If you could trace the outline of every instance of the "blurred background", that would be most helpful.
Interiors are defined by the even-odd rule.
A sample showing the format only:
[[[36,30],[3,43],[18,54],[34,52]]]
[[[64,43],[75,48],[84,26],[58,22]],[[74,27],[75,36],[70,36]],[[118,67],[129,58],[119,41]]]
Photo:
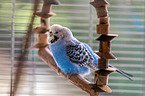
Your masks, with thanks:
[[[110,60],[110,64],[111,64],[124,71],[133,74],[134,78],[133,77],[134,81],[130,81],[121,75],[115,72],[110,75],[109,81],[109,85],[113,92],[111,93],[101,93],[100,96],[145,96],[145,54],[145,20],[145,0],[108,0],[110,6],[108,7],[109,15],[111,19],[110,24],[111,24],[110,33],[113,34],[117,34],[120,36],[113,40],[111,45],[112,53],[119,59],[115,60]],[[11,88],[10,84],[13,76],[13,72],[16,67],[17,60],[21,51],[21,47],[24,35],[25,35],[32,11],[31,10],[33,6],[33,0],[0,0],[0,96],[8,96]],[[27,57],[27,62],[25,65],[24,70],[18,92],[16,96],[89,96],[83,92],[62,77],[58,75],[46,64],[37,56],[37,49],[31,49]],[[98,43],[100,42],[94,40],[100,35],[96,35],[95,28],[96,24],[98,24],[98,20],[95,9],[89,4],[90,0],[59,0],[62,4],[58,6],[53,6],[52,11],[58,15],[51,17],[51,25],[56,23],[67,27],[71,29],[75,37],[81,41],[87,43],[92,47],[94,51],[98,50]],[[94,77],[93,74],[90,75],[85,78],[92,82]],[[36,19],[34,27],[39,26],[40,24],[38,16]],[[32,39],[34,45],[37,41],[37,35],[35,34]],[[41,1],[41,5],[39,9],[41,9],[42,3]]]

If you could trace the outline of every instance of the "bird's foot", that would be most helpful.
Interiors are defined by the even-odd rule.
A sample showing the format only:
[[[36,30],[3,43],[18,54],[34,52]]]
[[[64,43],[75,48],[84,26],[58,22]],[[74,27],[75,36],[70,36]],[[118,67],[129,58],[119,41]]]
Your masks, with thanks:
[[[73,74],[72,73],[68,73],[67,75],[67,79],[70,79]]]
[[[57,74],[60,75],[61,71],[61,69],[59,68],[57,68]]]

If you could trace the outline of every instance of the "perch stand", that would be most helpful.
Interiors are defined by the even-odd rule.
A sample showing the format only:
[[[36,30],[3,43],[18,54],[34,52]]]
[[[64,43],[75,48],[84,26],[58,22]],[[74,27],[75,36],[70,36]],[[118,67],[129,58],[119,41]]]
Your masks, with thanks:
[[[112,54],[111,54],[110,50],[111,40],[117,36],[119,35],[109,34],[110,25],[109,22],[110,18],[107,16],[109,16],[108,13],[107,6],[109,6],[109,3],[105,0],[94,0],[94,1],[89,3],[95,7],[98,19],[99,17],[99,24],[96,25],[96,32],[97,34],[101,34],[96,40],[100,41],[99,44],[99,51],[95,53],[101,57],[98,60],[98,69],[100,69],[94,72],[95,74],[95,78],[94,78],[96,85],[101,86],[105,88],[106,88],[106,85],[107,87],[107,91],[106,89],[105,92],[112,92],[112,91],[107,85],[108,85],[108,82],[109,74],[115,71],[115,68],[112,68],[108,67],[109,63],[109,59],[116,59],[114,55]]]

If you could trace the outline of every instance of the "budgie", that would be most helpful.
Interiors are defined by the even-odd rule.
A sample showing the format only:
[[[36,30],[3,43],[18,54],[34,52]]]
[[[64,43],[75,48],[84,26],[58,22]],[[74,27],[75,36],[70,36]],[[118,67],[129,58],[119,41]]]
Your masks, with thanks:
[[[66,74],[79,74],[83,76],[88,74],[90,73],[90,69],[94,70],[98,70],[97,63],[98,65],[98,60],[99,56],[93,52],[93,50],[86,44],[81,42],[74,37],[70,29],[57,24],[55,24],[51,26],[49,32],[49,37],[48,41],[50,45],[49,47],[51,51],[53,54],[54,60],[56,61],[57,65],[60,69],[60,70]],[[132,80],[131,77],[133,75],[124,72],[116,68],[117,73],[118,72],[120,73],[124,76],[131,80]],[[115,68],[115,67],[111,65],[108,66]]]

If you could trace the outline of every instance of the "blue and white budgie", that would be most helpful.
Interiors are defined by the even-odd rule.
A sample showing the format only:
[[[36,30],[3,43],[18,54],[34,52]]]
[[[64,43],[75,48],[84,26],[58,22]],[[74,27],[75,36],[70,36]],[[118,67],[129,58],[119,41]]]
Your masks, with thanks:
[[[49,38],[48,42],[50,43],[50,50],[52,51],[53,55],[58,67],[62,70],[61,71],[65,73],[66,74],[76,74],[85,75],[89,74],[90,70],[90,69],[97,70],[98,58],[99,58],[88,45],[79,41],[75,38],[69,28],[56,24],[55,24],[51,26],[49,32]],[[116,71],[120,73],[129,79],[132,80],[130,77],[131,75],[120,70],[116,68]],[[114,67],[115,66],[109,65],[110,67]]]

